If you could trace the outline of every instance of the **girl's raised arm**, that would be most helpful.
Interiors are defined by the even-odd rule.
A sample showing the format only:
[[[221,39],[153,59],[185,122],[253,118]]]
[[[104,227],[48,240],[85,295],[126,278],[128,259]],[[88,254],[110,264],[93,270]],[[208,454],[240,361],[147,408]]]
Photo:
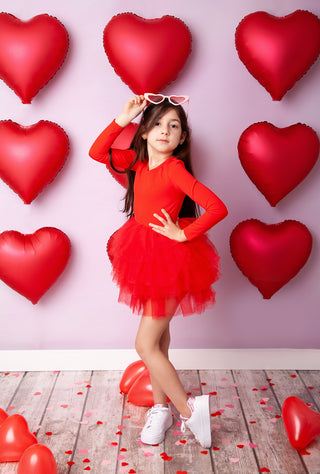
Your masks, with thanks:
[[[143,95],[138,95],[133,97],[127,101],[120,115],[116,119],[116,123],[122,127],[126,126],[143,111],[147,104],[147,100],[145,99]]]

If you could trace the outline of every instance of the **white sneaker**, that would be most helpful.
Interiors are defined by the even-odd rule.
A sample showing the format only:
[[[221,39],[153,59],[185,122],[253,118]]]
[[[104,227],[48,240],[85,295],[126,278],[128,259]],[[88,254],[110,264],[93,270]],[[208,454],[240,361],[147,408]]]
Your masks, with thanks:
[[[172,417],[172,412],[170,406],[166,407],[161,407],[153,406],[147,413],[147,421],[141,433],[141,440],[143,443],[152,445],[160,443],[164,440],[166,431],[170,428],[173,422]]]
[[[182,431],[185,424],[193,433],[195,437],[202,447],[206,448],[210,448],[212,443],[211,436],[210,418],[209,395],[203,395],[194,398],[193,408],[189,406],[191,410],[192,414],[190,418],[186,419],[181,417],[183,423],[182,426]]]

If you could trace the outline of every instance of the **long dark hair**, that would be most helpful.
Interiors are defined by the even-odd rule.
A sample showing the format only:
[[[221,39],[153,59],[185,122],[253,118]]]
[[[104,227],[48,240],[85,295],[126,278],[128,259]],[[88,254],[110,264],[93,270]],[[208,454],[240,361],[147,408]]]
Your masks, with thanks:
[[[134,184],[135,172],[131,170],[135,163],[139,160],[143,163],[148,161],[147,146],[147,141],[141,137],[153,128],[158,120],[170,109],[174,109],[177,113],[181,123],[182,133],[185,132],[185,138],[182,144],[179,144],[172,155],[184,162],[186,170],[194,176],[191,163],[190,150],[190,130],[187,122],[187,118],[184,110],[182,106],[173,106],[166,98],[161,104],[151,104],[146,107],[142,115],[140,123],[131,143],[130,148],[136,152],[136,156],[126,171],[128,184],[126,194],[124,199],[125,203],[123,210],[129,218],[133,216]],[[199,213],[197,204],[186,195],[179,213],[179,217],[197,217]],[[119,172],[114,166],[112,162],[112,156],[109,152],[110,164],[114,171]]]

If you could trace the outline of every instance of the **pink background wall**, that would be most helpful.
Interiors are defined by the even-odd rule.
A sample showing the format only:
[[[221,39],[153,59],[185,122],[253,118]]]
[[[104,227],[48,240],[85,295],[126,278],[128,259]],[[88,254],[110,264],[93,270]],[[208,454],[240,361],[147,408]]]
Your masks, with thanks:
[[[167,93],[187,93],[191,96],[189,116],[193,134],[193,160],[197,177],[216,192],[224,201],[229,209],[229,216],[209,233],[221,254],[223,276],[216,286],[217,305],[203,315],[175,319],[172,325],[172,345],[176,348],[320,348],[319,288],[320,272],[319,238],[320,172],[319,162],[304,182],[275,208],[271,207],[245,174],[238,159],[237,144],[241,134],[250,124],[266,120],[281,128],[299,122],[309,125],[320,135],[320,60],[281,102],[273,102],[267,92],[247,71],[238,58],[234,44],[235,29],[244,16],[254,11],[263,10],[278,16],[286,15],[299,8],[309,10],[320,17],[320,0],[202,0],[195,2],[180,0],[156,2],[124,0],[40,1],[2,0],[1,9],[26,20],[38,14],[47,13],[57,17],[65,26],[70,36],[70,49],[65,63],[54,79],[40,92],[31,105],[23,105],[15,94],[1,81],[0,86],[0,120],[11,119],[23,125],[31,125],[43,119],[55,122],[64,128],[70,139],[71,151],[66,165],[53,183],[31,205],[25,205],[11,189],[0,180],[0,231],[11,229],[28,234],[43,226],[56,226],[68,235],[72,244],[72,257],[64,274],[35,307],[0,281],[0,301],[1,349],[43,349],[132,348],[139,319],[125,307],[117,303],[117,290],[110,278],[110,267],[105,251],[106,240],[125,220],[120,210],[123,190],[110,176],[104,166],[88,158],[88,149],[97,135],[121,109],[131,92],[114,72],[103,50],[102,37],[104,27],[114,14],[130,11],[146,18],[156,18],[169,14],[180,18],[188,25],[193,37],[193,50],[186,67],[175,82],[166,88]],[[256,218],[270,224],[289,219],[301,220],[308,227],[315,240],[310,260],[297,276],[267,302],[241,273],[232,259],[229,250],[229,234],[239,222],[249,218]]]

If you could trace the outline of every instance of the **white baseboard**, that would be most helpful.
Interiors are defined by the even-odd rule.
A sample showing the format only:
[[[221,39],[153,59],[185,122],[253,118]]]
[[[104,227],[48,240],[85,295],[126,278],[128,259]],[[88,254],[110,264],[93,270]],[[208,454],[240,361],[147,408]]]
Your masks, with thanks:
[[[313,349],[182,349],[171,349],[170,358],[177,369],[245,369],[252,370],[256,369],[293,370],[320,370],[320,350]],[[42,371],[65,370],[123,370],[132,362],[139,358],[134,350],[19,350],[17,351],[0,351],[0,371]]]

